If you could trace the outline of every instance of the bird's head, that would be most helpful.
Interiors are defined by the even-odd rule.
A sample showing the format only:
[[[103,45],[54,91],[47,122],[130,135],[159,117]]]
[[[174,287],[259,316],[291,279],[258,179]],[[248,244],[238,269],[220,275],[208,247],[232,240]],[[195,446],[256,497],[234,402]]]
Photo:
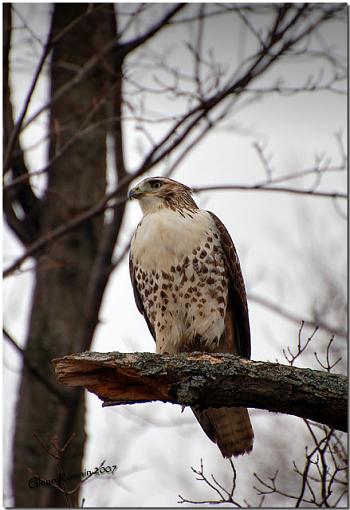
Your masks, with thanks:
[[[164,177],[151,177],[143,180],[128,192],[129,199],[138,199],[143,213],[148,214],[164,208],[169,208],[173,210],[183,211],[196,210],[198,208],[191,196],[192,190],[187,186],[172,179]]]

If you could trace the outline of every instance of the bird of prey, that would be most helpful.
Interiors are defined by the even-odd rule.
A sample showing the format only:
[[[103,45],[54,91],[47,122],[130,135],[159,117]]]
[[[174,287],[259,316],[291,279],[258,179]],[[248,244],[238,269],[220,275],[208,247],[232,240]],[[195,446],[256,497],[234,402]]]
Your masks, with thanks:
[[[211,212],[199,209],[192,197],[190,188],[174,180],[163,177],[153,177],[145,179],[129,191],[129,198],[138,200],[143,214],[131,242],[129,263],[131,280],[137,307],[144,317],[155,341],[157,353],[175,353],[197,351],[231,353],[250,359],[250,331],[245,287],[236,250],[229,234],[222,222]],[[238,456],[252,450],[254,436],[247,408],[222,407],[220,408],[192,409],[199,423],[209,438],[216,443],[224,457]]]

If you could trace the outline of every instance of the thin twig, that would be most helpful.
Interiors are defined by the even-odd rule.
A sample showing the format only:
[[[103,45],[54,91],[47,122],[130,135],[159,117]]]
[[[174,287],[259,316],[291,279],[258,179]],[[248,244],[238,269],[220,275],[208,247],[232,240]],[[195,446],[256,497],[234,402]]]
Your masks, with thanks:
[[[271,186],[267,185],[224,185],[213,185],[197,187],[192,188],[194,193],[197,193],[207,191],[223,191],[230,190],[241,191],[241,190],[248,191],[263,191],[268,192],[287,193],[301,195],[305,195],[314,197],[333,198],[338,198],[347,199],[348,197],[346,193],[336,192],[324,192],[312,190],[298,189],[296,188]]]
[[[58,398],[60,402],[64,404],[65,406],[69,405],[69,400],[68,396],[66,396],[51,383],[35,366],[33,366],[29,358],[26,353],[18,344],[10,334],[4,327],[3,329],[3,333],[8,342],[13,346],[20,355],[23,361],[24,365],[32,376],[36,378],[47,390]]]

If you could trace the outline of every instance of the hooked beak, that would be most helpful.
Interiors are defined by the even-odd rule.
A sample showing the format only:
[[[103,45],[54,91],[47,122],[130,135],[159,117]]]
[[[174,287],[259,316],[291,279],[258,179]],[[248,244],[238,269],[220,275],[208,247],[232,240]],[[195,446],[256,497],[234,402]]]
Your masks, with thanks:
[[[134,188],[130,189],[128,193],[128,199],[132,200],[130,199],[136,198],[142,193],[140,189],[137,187]]]

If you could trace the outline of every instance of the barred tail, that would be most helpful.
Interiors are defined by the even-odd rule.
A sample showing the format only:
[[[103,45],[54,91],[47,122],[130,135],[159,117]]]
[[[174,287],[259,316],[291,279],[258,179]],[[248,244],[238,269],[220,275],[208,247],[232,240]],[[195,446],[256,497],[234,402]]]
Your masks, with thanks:
[[[203,410],[198,410],[192,409],[195,415],[202,428],[210,439],[217,444],[223,456],[227,458],[240,455],[245,453],[249,453],[252,449],[254,436],[248,412],[246,408],[223,407],[219,408],[210,408]]]

